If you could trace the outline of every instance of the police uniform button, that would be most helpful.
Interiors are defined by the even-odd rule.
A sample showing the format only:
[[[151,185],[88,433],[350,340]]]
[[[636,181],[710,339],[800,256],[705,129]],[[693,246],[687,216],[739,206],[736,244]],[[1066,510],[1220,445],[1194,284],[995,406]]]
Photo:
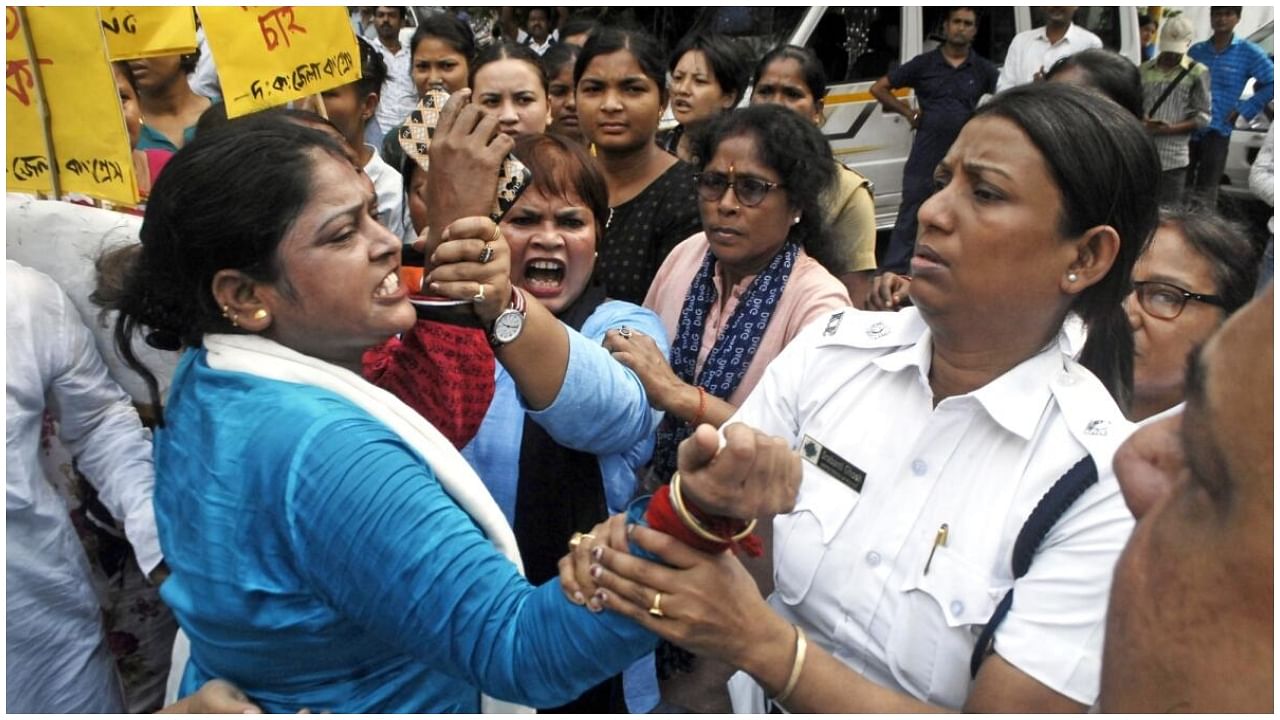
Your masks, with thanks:
[[[953,616],[959,616],[963,613],[965,608],[964,603],[958,600],[955,600],[950,603],[950,610]]]
[[[911,468],[914,476],[924,476],[928,471],[928,465],[923,459],[917,459],[912,462]]]
[[[866,554],[865,558],[868,565],[872,567],[876,567],[880,564],[881,560],[880,554],[874,551],[871,551]]]
[[[883,322],[877,321],[867,328],[866,333],[869,338],[876,339],[880,338],[888,334],[889,330],[887,325]]]

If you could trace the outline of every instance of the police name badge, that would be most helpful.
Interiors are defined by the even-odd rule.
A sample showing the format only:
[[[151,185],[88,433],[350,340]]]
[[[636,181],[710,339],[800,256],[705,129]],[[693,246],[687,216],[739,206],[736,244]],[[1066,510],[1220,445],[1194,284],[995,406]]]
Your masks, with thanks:
[[[865,472],[821,444],[810,436],[806,434],[801,444],[801,451],[804,459],[851,489],[856,493],[861,493],[866,476]]]

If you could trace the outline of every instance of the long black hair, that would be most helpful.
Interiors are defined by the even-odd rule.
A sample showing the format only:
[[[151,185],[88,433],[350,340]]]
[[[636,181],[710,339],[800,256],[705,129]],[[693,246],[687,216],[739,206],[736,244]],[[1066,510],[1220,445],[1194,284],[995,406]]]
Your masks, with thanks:
[[[1132,392],[1134,347],[1132,332],[1123,304],[1130,291],[1133,265],[1157,226],[1158,206],[1154,189],[1158,184],[1161,168],[1156,149],[1140,122],[1117,104],[1079,87],[1061,83],[1036,83],[1007,90],[976,111],[974,118],[990,116],[1007,119],[1023,130],[1042,155],[1061,196],[1062,212],[1058,220],[1060,235],[1074,237],[1095,226],[1108,225],[1115,229],[1121,241],[1114,263],[1103,278],[1076,296],[1072,308],[1085,322],[1089,335],[1078,360],[1104,383],[1122,409],[1127,409]]]
[[[147,343],[165,351],[199,346],[206,332],[239,332],[223,315],[211,291],[215,273],[234,268],[261,282],[277,282],[281,277],[277,248],[313,191],[311,178],[317,152],[348,162],[338,142],[321,132],[296,124],[275,112],[233,122],[218,131],[200,135],[174,155],[152,188],[140,232],[140,244],[107,251],[98,261],[98,286],[92,299],[105,309],[118,311],[113,338],[124,361],[145,380],[159,416],[160,402],[157,379],[132,353],[131,339],[136,331],[147,328]]]

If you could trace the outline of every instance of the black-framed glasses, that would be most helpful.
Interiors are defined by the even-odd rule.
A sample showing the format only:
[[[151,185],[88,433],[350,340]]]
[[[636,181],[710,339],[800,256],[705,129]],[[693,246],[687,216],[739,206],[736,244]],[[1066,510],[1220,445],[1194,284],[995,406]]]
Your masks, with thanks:
[[[700,199],[709,202],[718,202],[730,187],[734,189],[736,197],[741,204],[747,207],[755,207],[763,201],[769,191],[780,186],[780,184],[748,176],[738,176],[731,180],[727,175],[715,172],[704,172],[693,175]]]
[[[1182,312],[1188,300],[1193,300],[1225,309],[1225,301],[1220,296],[1194,293],[1172,284],[1154,281],[1135,281],[1133,285],[1139,304],[1149,314],[1155,317],[1168,320],[1176,319]]]

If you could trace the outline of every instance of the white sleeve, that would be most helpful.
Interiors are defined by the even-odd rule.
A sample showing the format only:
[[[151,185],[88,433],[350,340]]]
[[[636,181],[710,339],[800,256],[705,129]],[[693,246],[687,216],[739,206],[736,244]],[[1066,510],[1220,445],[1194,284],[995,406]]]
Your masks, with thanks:
[[[78,469],[97,490],[102,503],[123,526],[142,570],[149,574],[162,560],[156,530],[152,501],[154,482],[151,435],[141,422],[129,396],[110,376],[92,336],[66,294],[50,278],[42,277],[43,283],[34,286],[47,293],[48,297],[31,302],[40,302],[50,310],[45,331],[51,339],[46,392],[50,407],[61,423],[60,438],[76,460]]]
[[[1115,563],[1133,529],[1134,521],[1123,500],[1114,474],[1109,467],[1099,467],[1099,482],[1076,502],[1048,535],[1026,574],[1015,582],[1013,607],[995,634],[995,651],[1006,661],[1043,684],[1083,704],[1090,705],[1098,698],[1106,613]]]
[[[1249,185],[1253,194],[1270,205],[1274,205],[1274,123],[1268,129],[1258,154],[1252,166],[1249,177]]]
[[[996,94],[1017,85],[1020,74],[1020,65],[1019,61],[1022,51],[1022,34],[1014,36],[1007,51],[1005,61],[1001,68],[996,87]]]

